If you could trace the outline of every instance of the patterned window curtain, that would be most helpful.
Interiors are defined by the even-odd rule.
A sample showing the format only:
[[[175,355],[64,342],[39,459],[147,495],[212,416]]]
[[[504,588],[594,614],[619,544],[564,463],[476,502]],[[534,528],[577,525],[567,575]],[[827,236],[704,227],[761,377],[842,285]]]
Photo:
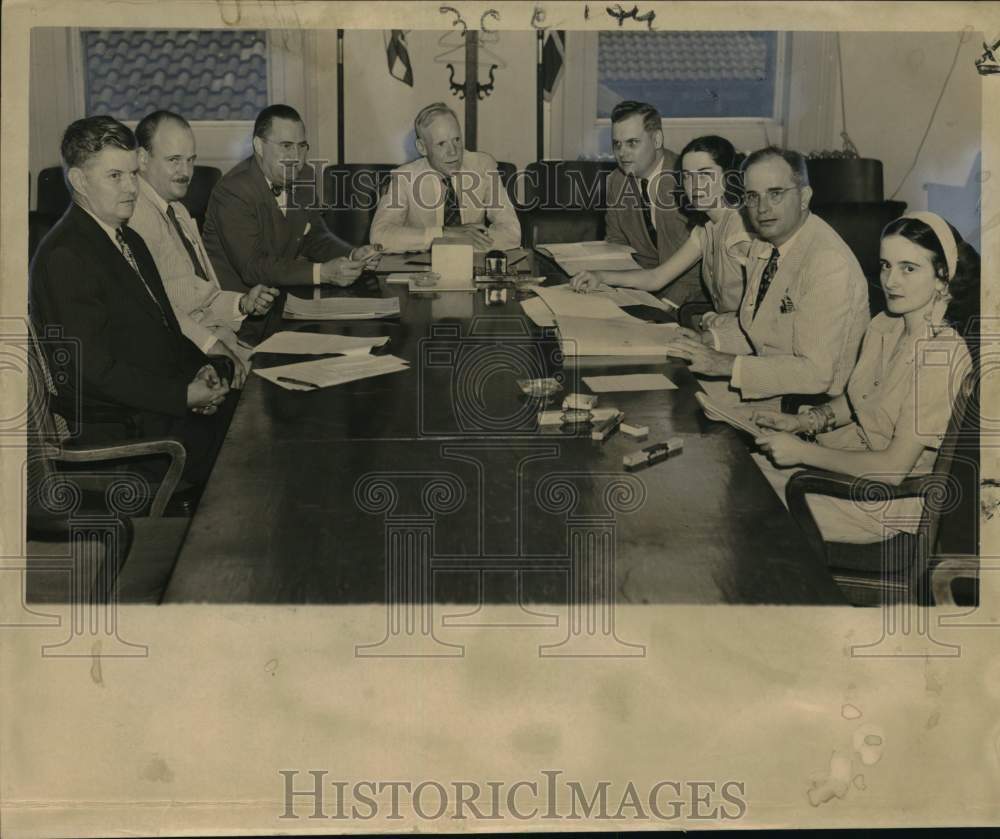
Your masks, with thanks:
[[[267,103],[267,36],[264,30],[83,30],[83,39],[87,115],[107,114],[121,120],[137,120],[154,110],[165,109],[177,112],[191,121],[223,121],[252,120]]]

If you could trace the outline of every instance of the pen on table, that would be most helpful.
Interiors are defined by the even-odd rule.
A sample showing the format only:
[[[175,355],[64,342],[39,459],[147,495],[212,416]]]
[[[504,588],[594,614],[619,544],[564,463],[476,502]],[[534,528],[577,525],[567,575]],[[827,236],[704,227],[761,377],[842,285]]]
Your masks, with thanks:
[[[509,272],[509,269],[514,267],[527,258],[528,254],[526,253],[509,263],[507,267]]]
[[[279,381],[291,384],[313,388],[319,389],[321,386],[316,383],[289,377],[282,376],[278,376],[275,378]]]

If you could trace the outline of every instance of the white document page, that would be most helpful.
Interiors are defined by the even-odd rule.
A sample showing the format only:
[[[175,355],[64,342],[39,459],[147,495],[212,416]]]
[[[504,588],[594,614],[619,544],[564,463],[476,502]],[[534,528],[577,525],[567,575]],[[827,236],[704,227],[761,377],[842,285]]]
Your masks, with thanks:
[[[383,298],[335,297],[317,298],[306,300],[289,294],[286,299],[283,315],[286,319],[301,320],[350,320],[375,318],[399,314],[399,301],[397,297]]]
[[[408,369],[409,364],[398,356],[369,356],[363,357],[351,356],[321,359],[260,369],[253,369],[254,373],[286,389],[293,390],[312,390],[336,385],[360,379],[376,376]]]
[[[384,346],[389,340],[388,336],[376,337],[357,337],[288,331],[283,331],[274,334],[257,346],[252,353],[314,354],[368,354],[372,348]]]
[[[583,377],[583,381],[594,393],[648,391],[677,389],[677,386],[663,374],[633,374]]]

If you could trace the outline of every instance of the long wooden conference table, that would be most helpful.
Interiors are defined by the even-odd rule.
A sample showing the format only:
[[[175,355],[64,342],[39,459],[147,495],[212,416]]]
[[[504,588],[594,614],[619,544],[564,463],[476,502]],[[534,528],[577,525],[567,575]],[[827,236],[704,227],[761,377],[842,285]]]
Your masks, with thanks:
[[[393,320],[285,322],[277,305],[263,332],[294,329],[360,336],[390,336],[384,351],[408,360],[408,370],[313,391],[286,390],[258,376],[249,375],[220,454],[165,591],[164,602],[319,604],[401,603],[520,604],[551,603],[844,604],[842,596],[751,459],[749,441],[731,428],[705,419],[694,397],[700,386],[683,362],[668,360],[639,365],[621,360],[564,358],[552,329],[539,329],[524,315],[512,289],[507,304],[488,305],[483,291],[414,293],[369,273],[348,290],[324,289],[323,295],[399,296],[401,315]],[[675,390],[601,394],[600,404],[624,410],[628,424],[649,426],[649,441],[638,442],[619,432],[603,443],[591,439],[589,426],[538,427],[538,411],[559,407],[563,394],[588,391],[581,376],[661,371],[678,386]],[[625,472],[622,455],[673,437],[683,437],[683,451],[639,472]],[[546,376],[561,378],[564,391],[551,403],[522,394],[516,380]],[[288,356],[254,356],[262,368],[289,362]],[[539,268],[553,276],[559,271],[539,258]],[[291,290],[309,298],[314,289]]]

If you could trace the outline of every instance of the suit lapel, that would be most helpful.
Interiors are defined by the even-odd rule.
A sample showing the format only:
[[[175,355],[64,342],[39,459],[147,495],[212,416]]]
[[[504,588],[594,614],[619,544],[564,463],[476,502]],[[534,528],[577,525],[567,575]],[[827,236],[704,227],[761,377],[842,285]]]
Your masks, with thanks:
[[[770,253],[771,244],[765,242],[767,249],[750,279],[741,308],[741,321],[745,321],[744,328],[757,344],[757,336],[772,331],[782,301],[800,275],[802,262],[814,235],[811,214],[787,252],[779,258],[778,268],[766,292],[755,318],[753,310],[763,271]]]
[[[147,291],[142,279],[136,274],[116,244],[112,242],[105,230],[83,209],[74,204],[73,210],[76,215],[78,229],[88,240],[92,241],[103,263],[107,265],[114,278],[115,291],[123,291],[131,296],[137,307],[154,319],[158,326],[162,326],[160,310]]]

